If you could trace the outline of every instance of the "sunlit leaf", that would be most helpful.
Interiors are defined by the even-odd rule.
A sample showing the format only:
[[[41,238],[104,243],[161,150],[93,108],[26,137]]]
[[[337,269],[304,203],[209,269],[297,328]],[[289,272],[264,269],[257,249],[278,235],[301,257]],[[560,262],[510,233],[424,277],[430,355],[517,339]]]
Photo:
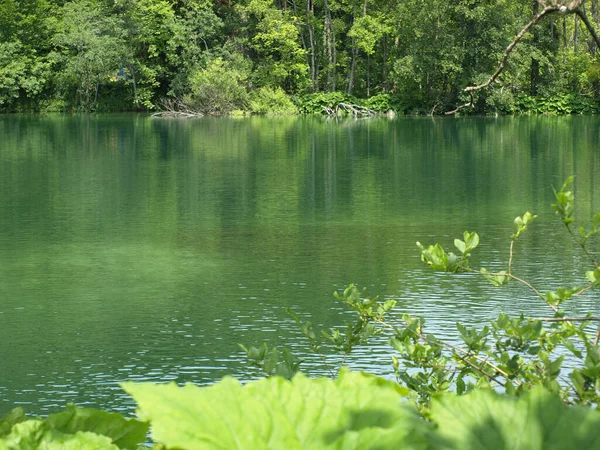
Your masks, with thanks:
[[[441,395],[432,399],[431,418],[438,426],[438,432],[458,449],[481,450],[511,449],[517,450],[600,449],[600,412],[584,407],[566,407],[560,399],[539,386],[523,397],[517,398],[500,395],[490,390],[475,391],[465,396]]]
[[[149,428],[149,424],[133,419],[127,419],[117,413],[113,413],[87,408],[78,408],[72,405],[68,405],[65,411],[50,416],[46,419],[46,423],[52,428],[60,432],[68,434],[74,434],[80,431],[85,432],[90,432],[109,437],[113,443],[121,449],[134,449],[146,440],[146,436]]]
[[[430,425],[423,421],[414,409],[403,401],[403,397],[408,391],[389,381],[376,377],[343,370],[338,380],[322,379],[309,379],[299,373],[290,382],[278,377],[266,379],[243,386],[234,378],[226,378],[213,386],[202,388],[191,385],[179,387],[174,384],[162,385],[123,383],[125,390],[134,396],[139,406],[138,414],[144,419],[151,421],[153,438],[169,447],[201,449],[206,448],[229,449],[233,448],[314,449],[339,448],[349,449],[386,448],[427,448]]]
[[[18,407],[12,410],[1,418],[0,419],[0,438],[9,434],[12,427],[17,424],[28,420],[22,408]]]
[[[100,435],[90,432],[79,431],[73,434],[63,433],[51,427],[46,423],[40,420],[29,420],[15,425],[12,429],[10,434],[0,441],[0,449],[4,448],[10,450],[118,450],[119,447],[111,443],[111,439],[106,436]]]

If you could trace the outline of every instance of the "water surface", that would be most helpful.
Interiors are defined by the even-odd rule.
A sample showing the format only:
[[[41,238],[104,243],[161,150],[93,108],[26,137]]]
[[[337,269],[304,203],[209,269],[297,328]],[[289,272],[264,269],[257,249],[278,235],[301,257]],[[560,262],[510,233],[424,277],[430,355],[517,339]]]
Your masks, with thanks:
[[[473,258],[474,265],[500,270],[506,262],[513,218],[529,210],[540,218],[515,249],[515,271],[544,289],[579,283],[588,266],[552,213],[552,185],[559,186],[567,176],[575,173],[579,218],[587,218],[600,204],[600,119],[588,117],[375,120],[338,123],[317,118],[163,120],[133,115],[94,116],[0,116],[0,415],[18,404],[33,414],[46,414],[71,403],[132,412],[132,403],[117,386],[121,380],[139,380],[211,383],[228,373],[249,380],[257,374],[245,364],[237,343],[288,345],[308,359],[307,369],[318,375],[324,368],[310,356],[294,323],[285,313],[287,306],[326,328],[351,318],[331,295],[351,282],[367,288],[367,293],[399,300],[398,311],[425,315],[431,329],[452,339],[455,321],[481,326],[502,311],[546,317],[550,312],[519,285],[497,290],[478,278],[431,273],[419,260],[414,241],[449,244],[465,230],[478,231],[483,242]],[[359,352],[349,363],[390,377],[389,347],[383,342]],[[590,296],[570,306],[574,312],[598,311],[597,300]]]

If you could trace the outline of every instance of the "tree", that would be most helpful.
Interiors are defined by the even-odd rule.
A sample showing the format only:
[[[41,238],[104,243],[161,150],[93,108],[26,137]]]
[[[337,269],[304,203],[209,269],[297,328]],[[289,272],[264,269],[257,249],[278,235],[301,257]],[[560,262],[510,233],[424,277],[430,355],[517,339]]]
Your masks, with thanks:
[[[53,7],[45,0],[33,0],[25,2],[20,2],[13,0],[0,0],[0,108],[8,110],[18,110],[37,109],[41,97],[47,88],[51,77],[52,62],[49,56],[51,45],[51,37],[55,30],[56,22],[54,18],[55,12]]]
[[[308,67],[305,57],[305,52],[299,44],[299,33],[297,28],[290,19],[289,14],[275,8],[270,0],[252,0],[244,7],[239,7],[246,19],[251,36],[249,42],[250,49],[257,55],[259,63],[255,67],[253,77],[256,86],[281,86],[289,92],[296,92],[308,86]]]
[[[55,36],[55,42],[60,52],[60,59],[63,64],[63,69],[57,76],[57,83],[64,96],[70,100],[76,108],[92,112],[97,106],[101,86],[109,84],[113,80],[118,81],[118,76],[123,62],[127,57],[125,44],[114,31],[118,29],[118,25],[102,4],[93,0],[77,0],[64,5],[63,10],[62,30]]]
[[[592,38],[596,46],[600,48],[600,40],[594,26],[589,19],[586,13],[585,6],[585,0],[534,0],[533,17],[520,31],[506,48],[499,64],[495,72],[484,82],[480,84],[466,87],[463,91],[471,96],[469,101],[446,114],[453,114],[464,108],[474,106],[474,101],[473,94],[478,91],[487,88],[497,80],[506,67],[509,57],[517,45],[529,31],[530,31],[544,19],[549,16],[554,15],[573,15],[581,19]],[[532,78],[535,78],[535,67],[532,71]]]

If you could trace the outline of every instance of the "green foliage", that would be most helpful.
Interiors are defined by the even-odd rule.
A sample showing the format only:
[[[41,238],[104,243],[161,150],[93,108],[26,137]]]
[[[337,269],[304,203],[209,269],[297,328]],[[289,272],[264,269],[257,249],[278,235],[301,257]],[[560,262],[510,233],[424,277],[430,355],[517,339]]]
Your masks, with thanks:
[[[245,72],[245,82],[249,88],[281,89],[300,98],[306,93],[353,93],[367,100],[365,106],[381,112],[391,109],[412,114],[440,114],[470,100],[463,88],[485,82],[495,70],[508,44],[535,13],[530,4],[515,0],[476,2],[469,0],[446,1],[436,0],[394,2],[345,0],[278,2],[270,0],[231,2],[148,0],[80,0],[53,2],[46,0],[0,0],[0,63],[0,108],[5,111],[72,109],[90,111],[121,109],[153,109],[155,98],[195,96],[193,82],[199,70],[207,69],[215,59],[228,60],[231,54],[241,54],[250,64],[248,69],[234,64],[234,69]],[[474,108],[462,110],[478,113],[588,114],[599,112],[600,68],[594,47],[582,43],[591,40],[586,30],[568,16],[561,20],[545,20],[526,34],[513,51],[498,83],[476,94]],[[321,112],[321,108],[307,105],[307,113]]]
[[[356,45],[368,55],[373,55],[375,51],[375,47],[379,40],[387,33],[391,31],[391,28],[384,23],[382,17],[375,17],[368,15],[363,15],[365,16],[355,18],[354,22],[348,32],[348,36],[354,38],[356,41]]]
[[[367,448],[427,448],[427,438],[433,427],[422,420],[415,409],[401,400],[407,392],[394,383],[371,375],[342,371],[336,380],[322,379],[309,379],[299,373],[291,382],[278,377],[253,382],[243,386],[234,378],[225,378],[213,386],[202,388],[190,385],[180,388],[173,384],[161,385],[125,383],[123,387],[138,403],[140,417],[151,422],[153,440],[164,443],[168,448],[284,448],[288,449]]]
[[[477,329],[457,323],[459,344],[449,342],[425,330],[425,319],[403,314],[399,320],[390,321],[389,312],[397,305],[394,300],[381,301],[376,297],[371,299],[353,285],[333,296],[356,313],[356,321],[321,333],[325,339],[320,341],[311,323],[301,321],[296,314],[291,313],[309,343],[311,350],[320,355],[334,377],[336,372],[327,361],[328,352],[342,353],[344,361],[357,346],[367,344],[372,336],[385,335],[395,352],[392,356],[392,363],[398,382],[412,391],[412,396],[426,414],[435,395],[451,390],[461,394],[483,388],[493,388],[511,395],[520,395],[540,385],[557,394],[567,403],[596,404],[600,399],[600,348],[597,336],[588,334],[587,325],[600,319],[589,314],[583,317],[569,318],[559,308],[562,304],[593,288],[600,286],[600,270],[598,263],[585,247],[585,239],[598,231],[598,215],[594,216],[591,222],[579,235],[573,232],[574,193],[567,189],[573,180],[569,177],[559,192],[555,191],[557,202],[554,206],[569,231],[592,262],[594,269],[585,273],[590,284],[573,287],[560,287],[552,291],[543,292],[512,273],[513,247],[538,217],[528,212],[514,219],[515,232],[510,237],[509,261],[505,270],[491,272],[484,268],[477,270],[470,265],[471,254],[479,246],[480,238],[476,232],[465,232],[462,239],[455,239],[454,244],[460,255],[447,251],[439,244],[425,246],[417,242],[422,261],[437,271],[482,275],[496,286],[502,286],[510,280],[516,280],[530,289],[536,299],[544,301],[551,309],[549,317],[536,318],[514,317],[501,313],[490,325]],[[570,382],[566,383],[563,363],[567,354],[571,354],[577,362],[568,375]]]
[[[600,414],[596,411],[581,407],[567,407],[560,399],[541,388],[537,387],[528,394],[518,398],[505,397],[486,390],[480,390],[463,397],[448,395],[433,398],[431,410],[431,418],[438,426],[437,432],[451,444],[451,448],[491,450],[496,449],[557,449],[580,448],[592,449],[600,447]]]
[[[102,86],[111,82],[111,78],[118,74],[125,55],[125,48],[119,38],[112,32],[116,26],[115,21],[106,10],[92,0],[78,0],[64,5],[63,10],[64,19],[63,28],[55,37],[55,41],[60,53],[56,56],[58,63],[64,68],[55,75],[62,92],[62,96],[68,99],[75,108],[90,111],[95,110]]]
[[[200,387],[188,384],[182,387],[173,384],[123,383],[123,388],[134,397],[138,405],[138,416],[147,422],[135,422],[146,427],[150,424],[155,448],[190,449],[269,448],[302,449],[506,449],[555,449],[578,448],[595,449],[600,447],[600,414],[592,408],[566,405],[558,396],[539,386],[519,397],[502,395],[489,389],[481,389],[462,396],[447,393],[434,395],[425,421],[409,400],[410,391],[388,380],[363,373],[354,373],[344,369],[336,380],[322,378],[310,379],[299,373],[290,381],[277,377],[251,382],[243,386],[234,378],[227,377],[212,386]],[[54,428],[49,420],[26,420],[13,424],[8,433],[0,435],[0,450],[61,450],[135,448],[140,442],[138,437],[126,446],[99,432],[108,425],[104,421],[109,413],[94,411],[89,417],[102,413],[96,424],[85,420],[67,430]],[[109,414],[115,421],[109,431],[114,435],[126,435],[130,422],[116,414]]]
[[[305,57],[305,52],[300,43],[298,28],[283,11],[274,7],[272,0],[250,0],[246,6],[239,7],[242,17],[248,22],[248,26],[252,31],[252,37],[249,44],[259,57],[260,63],[255,66],[253,80],[257,86],[277,86],[285,88],[289,92],[297,92],[308,85],[308,67]]]
[[[425,248],[419,241],[416,244],[421,254],[421,260],[429,265],[432,269],[450,272],[463,272],[469,270],[469,258],[472,252],[479,244],[479,237],[477,233],[464,232],[464,241],[457,239],[453,242],[455,246],[461,253],[460,257],[451,252],[446,252],[439,244],[431,245]]]
[[[17,424],[13,427],[10,434],[0,441],[0,450],[36,450],[40,449],[49,450],[79,450],[85,448],[103,450],[116,450],[120,447],[112,444],[110,438],[89,432],[79,431],[75,433],[69,434],[62,433],[46,425],[43,421],[35,420],[31,420]]]
[[[82,431],[104,436],[108,437],[114,445],[121,449],[135,449],[137,445],[145,440],[148,429],[148,425],[142,422],[126,419],[119,414],[96,410],[88,408],[77,408],[73,405],[69,405],[64,412],[59,413],[49,416],[45,421],[46,425],[53,429],[65,434],[75,434]]]
[[[514,225],[516,230],[515,234],[511,235],[511,239],[517,239],[522,233],[526,231],[528,227],[537,217],[537,215],[534,215],[527,211],[523,216],[519,216],[514,219]]]
[[[281,356],[278,349],[274,347],[270,349],[265,342],[258,347],[247,347],[240,344],[240,346],[245,353],[251,364],[257,367],[261,370],[263,375],[268,377],[275,376],[279,376],[289,380],[298,372],[301,362],[286,348],[282,349]]]
[[[585,330],[586,321],[598,320],[590,316],[573,319],[569,318],[558,308],[564,302],[600,285],[600,271],[596,260],[586,247],[586,240],[598,231],[598,214],[594,215],[590,225],[578,228],[578,235],[574,231],[575,195],[569,188],[574,178],[569,176],[559,191],[554,190],[556,201],[553,206],[561,220],[592,263],[594,270],[585,272],[590,284],[582,287],[563,287],[543,293],[527,282],[513,275],[511,271],[514,243],[537,217],[528,212],[514,220],[516,232],[511,236],[510,257],[507,270],[491,273],[487,269],[473,270],[464,259],[447,252],[438,244],[426,247],[418,243],[422,260],[434,269],[449,272],[468,272],[481,274],[496,286],[501,286],[513,278],[525,285],[551,308],[554,317],[539,319],[511,318],[502,312],[493,323],[489,334],[485,327],[481,333],[466,330],[462,325],[456,324],[467,350],[451,347],[450,352],[458,365],[454,368],[445,367],[446,372],[456,375],[457,392],[464,391],[462,379],[467,372],[470,378],[495,386],[501,386],[509,393],[540,385],[559,393],[565,401],[572,401],[584,404],[597,402],[600,398],[600,374],[597,370],[598,338],[587,334]],[[441,353],[437,348],[437,355],[422,357],[424,345],[436,342],[429,336],[422,336],[426,344],[416,344],[417,339],[413,338],[415,349],[402,346],[403,357],[415,364],[442,366],[446,362],[439,360]],[[574,368],[569,375],[574,384],[565,384],[558,381],[566,351],[573,354],[585,368]],[[467,244],[456,240],[454,245],[460,250],[468,248]],[[417,392],[422,393],[425,389],[418,386]],[[493,341],[488,345],[487,338],[492,337]],[[423,333],[413,331],[415,337]],[[586,350],[586,357],[582,353],[581,348]]]
[[[289,96],[279,87],[275,89],[268,87],[263,87],[251,93],[249,103],[250,111],[254,114],[271,116],[290,115],[298,114],[298,109]]]
[[[109,449],[136,449],[138,445],[145,441],[149,427],[147,423],[125,418],[119,414],[84,408],[79,408],[69,405],[65,411],[52,415],[45,419],[28,419],[21,408],[16,408],[0,420],[0,449],[17,450],[31,450],[46,449],[50,450]]]
[[[216,115],[228,114],[235,110],[244,109],[248,102],[248,96],[245,84],[248,75],[243,69],[237,68],[230,62],[217,58],[209,63],[207,69],[197,69],[191,76],[190,80],[192,88],[191,94],[187,95],[184,100],[188,107],[203,114]]]
[[[20,42],[16,41],[10,42],[0,42],[0,107],[8,108],[20,98],[34,98],[42,92],[47,82],[49,75],[50,65],[43,59],[38,58],[35,54],[26,50]]]
[[[16,407],[7,414],[4,417],[0,418],[0,438],[2,438],[10,433],[10,431],[14,425],[23,422],[27,420],[24,410],[20,407]]]
[[[381,93],[371,97],[364,101],[364,106],[368,108],[372,109],[378,112],[384,113],[392,109],[392,100],[390,95]]]
[[[559,192],[554,189],[554,194],[557,202],[552,205],[556,212],[567,227],[574,222],[573,215],[575,206],[574,199],[574,192],[566,189],[574,182],[574,176],[570,176],[563,184]]]
[[[508,106],[504,106],[501,110],[502,112],[513,113],[552,114],[597,114],[600,110],[600,105],[595,98],[577,93],[566,93],[564,94],[558,94],[548,97],[538,97],[525,94],[518,95],[514,100],[514,104]]]

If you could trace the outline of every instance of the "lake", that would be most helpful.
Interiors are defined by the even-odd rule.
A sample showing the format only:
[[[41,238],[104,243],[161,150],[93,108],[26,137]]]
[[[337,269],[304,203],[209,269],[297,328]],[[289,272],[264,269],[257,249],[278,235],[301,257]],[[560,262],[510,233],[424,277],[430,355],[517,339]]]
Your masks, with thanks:
[[[472,265],[500,271],[506,264],[513,218],[529,210],[540,216],[515,247],[514,272],[545,290],[580,283],[589,265],[554,215],[552,186],[559,187],[567,176],[576,174],[577,218],[586,219],[600,209],[600,119],[595,117],[441,118],[408,118],[334,122],[319,118],[208,118],[173,120],[131,115],[0,116],[0,415],[21,404],[31,414],[49,414],[70,403],[132,413],[134,405],[117,384],[125,380],[209,384],[229,373],[247,381],[259,375],[246,362],[238,344],[291,346],[303,359],[310,375],[324,374],[324,367],[310,352],[293,320],[285,313],[288,306],[320,328],[338,325],[353,318],[331,295],[351,282],[366,288],[369,295],[398,299],[397,317],[404,312],[425,316],[430,330],[453,341],[456,321],[481,327],[500,312],[548,317],[550,310],[517,283],[498,289],[482,279],[468,275],[452,276],[433,272],[420,261],[415,241],[449,245],[466,230],[479,232],[482,243],[472,257]],[[347,363],[391,378],[390,348],[383,338],[370,347],[360,349]],[[574,313],[599,312],[597,297],[588,295],[565,307]],[[598,253],[598,240],[591,247]]]

